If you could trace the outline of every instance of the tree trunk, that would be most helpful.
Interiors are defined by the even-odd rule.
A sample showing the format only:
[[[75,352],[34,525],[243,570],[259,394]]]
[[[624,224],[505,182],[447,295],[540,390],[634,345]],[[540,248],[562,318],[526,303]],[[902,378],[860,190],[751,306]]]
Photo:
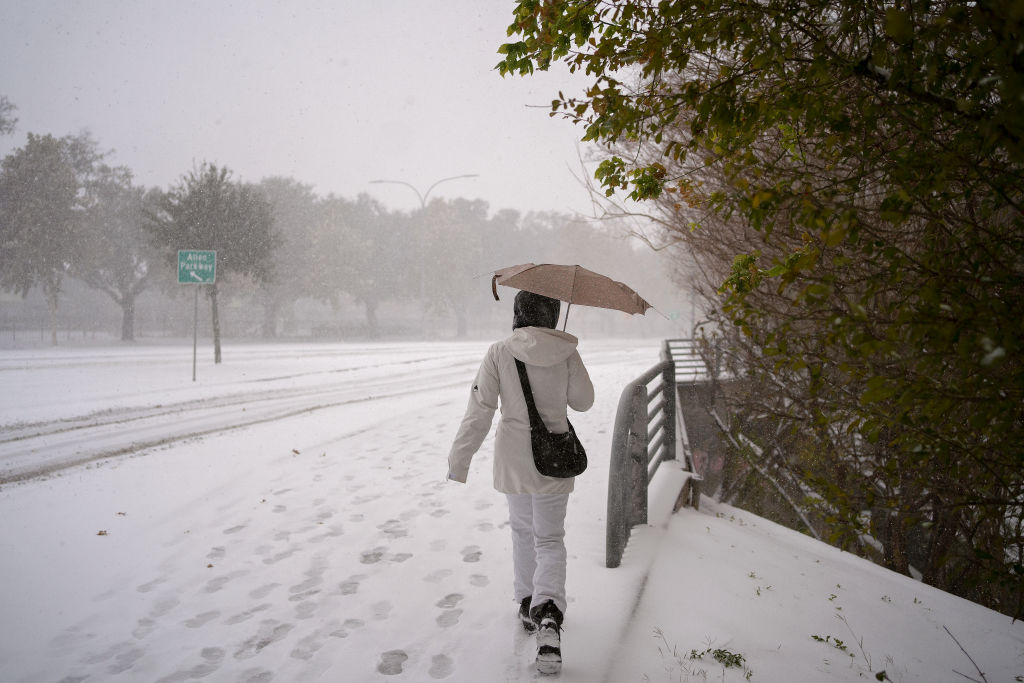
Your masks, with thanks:
[[[60,287],[59,279],[55,277],[50,277],[44,285],[44,292],[47,302],[50,322],[51,338],[51,345],[56,346],[58,343],[57,332],[58,320],[57,322],[58,299]]]
[[[468,324],[468,316],[466,308],[463,306],[458,306],[454,309],[457,324],[456,335],[457,339],[463,339],[467,336]]]
[[[884,566],[892,570],[909,576],[909,563],[907,551],[907,541],[906,526],[904,522],[904,515],[898,512],[888,513],[885,522],[886,526],[883,546]]]
[[[373,300],[369,300],[364,303],[366,317],[368,328],[368,333],[371,338],[376,339],[379,335],[377,313],[378,303]]]
[[[217,286],[214,284],[210,286],[209,294],[211,302],[212,322],[212,327],[214,342],[214,348],[215,364],[219,364],[221,361],[220,326],[217,293]]]
[[[123,315],[121,337],[122,341],[134,341],[134,309],[135,297],[129,293],[122,296],[120,303]]]
[[[948,590],[942,577],[942,569],[947,563],[948,555],[956,539],[957,528],[956,523],[956,512],[943,509],[940,501],[932,501],[936,511],[933,514],[931,534],[928,544],[926,558],[921,569],[923,574],[922,581],[930,585],[934,585],[944,590]]]
[[[276,338],[276,330],[277,318],[280,307],[280,302],[278,298],[274,297],[269,297],[264,301],[263,312],[264,314],[261,333],[264,339],[272,339]]]

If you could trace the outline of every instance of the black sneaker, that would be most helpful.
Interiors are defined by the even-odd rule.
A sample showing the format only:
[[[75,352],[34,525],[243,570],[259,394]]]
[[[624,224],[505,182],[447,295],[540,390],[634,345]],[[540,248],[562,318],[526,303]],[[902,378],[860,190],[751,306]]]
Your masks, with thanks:
[[[521,602],[519,612],[519,617],[525,631],[532,634],[537,631],[537,626],[530,614],[531,596],[526,596]]]
[[[537,651],[536,666],[539,673],[549,675],[555,675],[561,672],[562,660],[560,646],[560,633],[563,616],[560,610],[551,601],[547,601],[541,605],[531,610],[531,615],[538,626],[537,639]]]

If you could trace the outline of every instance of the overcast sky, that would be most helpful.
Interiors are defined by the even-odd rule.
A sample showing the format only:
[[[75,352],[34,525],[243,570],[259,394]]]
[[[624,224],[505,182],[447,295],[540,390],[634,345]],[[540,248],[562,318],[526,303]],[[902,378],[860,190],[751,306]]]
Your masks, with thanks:
[[[423,192],[438,179],[475,172],[480,177],[442,182],[431,195],[486,199],[492,211],[505,208],[590,212],[587,194],[578,182],[581,128],[546,114],[559,89],[580,93],[584,84],[564,71],[502,79],[494,69],[515,2],[511,0],[339,0],[319,2],[94,0],[90,1],[0,0],[0,93],[18,107],[16,134],[0,138],[0,156],[24,144],[27,132],[60,136],[90,130],[103,148],[115,150],[110,162],[133,169],[138,184],[167,187],[202,160],[228,166],[242,180],[254,182],[271,175],[287,176],[311,185],[317,193],[353,197],[365,191],[394,209],[408,210],[420,204],[409,187],[368,183],[374,179],[404,180]]]

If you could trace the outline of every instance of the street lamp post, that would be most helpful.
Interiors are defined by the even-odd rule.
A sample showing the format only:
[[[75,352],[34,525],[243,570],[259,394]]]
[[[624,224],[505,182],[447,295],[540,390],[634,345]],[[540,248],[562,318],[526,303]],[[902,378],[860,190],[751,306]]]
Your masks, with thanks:
[[[428,196],[433,189],[440,184],[449,181],[458,179],[478,177],[478,174],[464,174],[443,178],[438,180],[428,187],[426,192],[421,194],[417,188],[409,182],[398,180],[386,180],[380,179],[368,181],[373,184],[379,184],[383,183],[403,185],[412,189],[420,201],[421,208],[426,208]]]
[[[421,210],[425,210],[427,205],[427,200],[432,190],[439,185],[445,182],[453,180],[479,177],[478,174],[463,174],[439,179],[429,186],[426,192],[422,193],[412,184],[408,182],[400,180],[392,180],[380,179],[368,181],[373,184],[396,184],[405,186],[411,189],[416,195],[420,202]],[[426,303],[423,302],[425,294],[425,268],[424,259],[425,249],[420,250],[419,286],[421,303]]]

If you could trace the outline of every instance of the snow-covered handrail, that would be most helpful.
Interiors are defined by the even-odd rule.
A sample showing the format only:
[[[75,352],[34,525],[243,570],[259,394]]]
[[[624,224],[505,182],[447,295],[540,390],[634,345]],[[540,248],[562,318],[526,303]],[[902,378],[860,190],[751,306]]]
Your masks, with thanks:
[[[647,523],[647,493],[648,483],[662,461],[676,459],[676,400],[675,363],[670,359],[656,365],[625,387],[619,401],[612,442],[608,490],[608,506],[606,540],[606,567],[618,567],[633,525]],[[660,382],[651,390],[648,385],[660,378]]]

